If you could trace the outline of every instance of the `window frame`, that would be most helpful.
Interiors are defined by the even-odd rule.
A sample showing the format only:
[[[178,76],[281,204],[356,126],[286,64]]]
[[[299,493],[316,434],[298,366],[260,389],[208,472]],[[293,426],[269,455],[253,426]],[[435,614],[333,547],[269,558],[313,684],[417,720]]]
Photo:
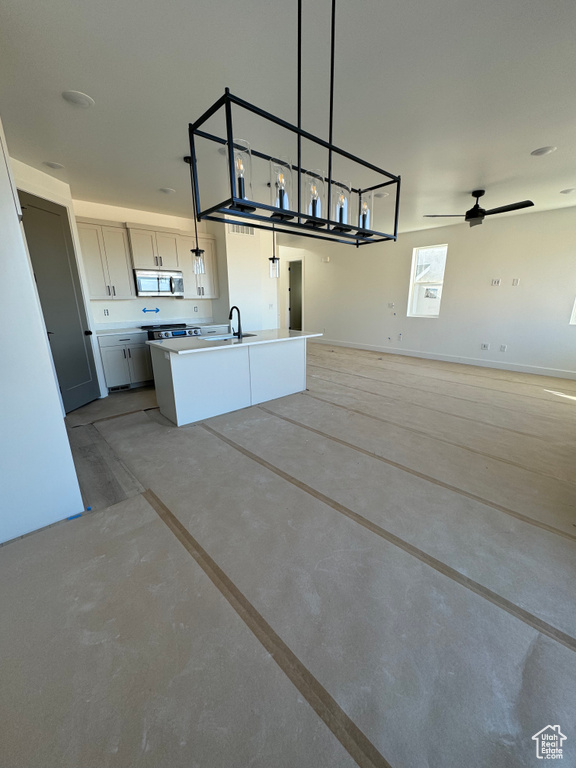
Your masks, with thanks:
[[[440,309],[442,298],[445,275],[448,247],[447,243],[413,247],[412,259],[407,310],[407,317],[421,318],[426,319],[438,319],[440,315]],[[442,277],[442,281],[416,282],[415,277],[418,260],[417,255],[419,251],[433,249],[435,248],[444,248],[445,252],[444,271]],[[413,310],[414,292],[417,285],[427,285],[430,287],[438,287],[441,289],[440,298],[440,303],[438,309],[438,314],[431,315],[429,314],[416,314]]]

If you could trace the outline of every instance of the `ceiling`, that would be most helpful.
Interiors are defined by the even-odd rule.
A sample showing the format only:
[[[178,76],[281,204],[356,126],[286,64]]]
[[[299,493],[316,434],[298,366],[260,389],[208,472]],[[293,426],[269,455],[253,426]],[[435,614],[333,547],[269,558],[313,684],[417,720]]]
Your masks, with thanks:
[[[295,124],[296,120],[296,0],[165,0],[4,0],[0,33],[0,111],[12,156],[71,184],[73,198],[191,217],[191,200],[188,168],[181,160],[188,152],[187,127],[229,87],[233,93]],[[530,198],[536,211],[576,205],[576,194],[564,195],[559,191],[576,186],[576,4],[571,0],[428,0],[356,0],[352,2],[337,2],[334,143],[402,177],[400,232],[456,223],[461,219],[424,219],[424,213],[462,213],[472,205],[471,190],[484,187],[486,209]],[[304,0],[303,79],[303,128],[328,139],[328,111],[330,0]],[[88,93],[97,103],[90,109],[75,108],[61,98],[64,89]],[[546,144],[559,147],[553,154],[534,158],[529,152]],[[61,162],[66,168],[55,172],[42,164],[46,161]],[[175,194],[162,194],[161,187],[175,188]]]

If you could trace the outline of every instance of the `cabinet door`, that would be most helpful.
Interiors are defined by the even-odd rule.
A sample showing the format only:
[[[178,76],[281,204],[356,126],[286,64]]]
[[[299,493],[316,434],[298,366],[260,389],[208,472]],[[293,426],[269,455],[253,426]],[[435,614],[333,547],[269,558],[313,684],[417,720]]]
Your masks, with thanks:
[[[105,377],[107,386],[110,387],[125,385],[130,383],[130,374],[127,351],[125,346],[118,346],[114,347],[108,347],[101,349],[101,353]]]
[[[159,268],[159,259],[157,249],[155,231],[135,229],[131,228],[129,232],[133,266],[140,269],[155,269]]]
[[[131,264],[127,233],[125,229],[105,226],[101,229],[113,298],[120,299],[128,299],[135,298],[135,288]]]
[[[178,269],[178,254],[177,243],[178,237],[174,234],[160,232],[156,232],[157,255],[159,259],[159,267],[162,269]]]
[[[79,222],[77,226],[81,245],[82,259],[88,280],[90,299],[108,299],[113,296],[108,273],[101,226]]]
[[[219,298],[219,291],[217,270],[215,246],[213,241],[200,239],[199,242],[200,247],[204,249],[205,274],[198,275],[199,283],[202,289],[201,298]]]
[[[150,351],[148,346],[144,344],[135,346],[127,346],[127,351],[130,374],[130,379],[131,383],[136,383],[146,381],[153,379],[153,375]]]

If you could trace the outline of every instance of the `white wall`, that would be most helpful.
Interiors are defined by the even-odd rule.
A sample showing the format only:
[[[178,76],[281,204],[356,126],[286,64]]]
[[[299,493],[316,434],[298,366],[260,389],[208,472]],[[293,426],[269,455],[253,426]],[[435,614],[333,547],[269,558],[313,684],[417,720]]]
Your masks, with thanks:
[[[365,348],[576,378],[576,326],[568,324],[576,295],[576,208],[489,218],[479,227],[472,228],[464,224],[401,235],[397,243],[374,244],[357,248],[329,244],[304,251],[306,329],[325,331],[324,341]],[[407,303],[413,247],[448,243],[447,263],[440,315],[437,319],[407,318]],[[501,287],[491,287],[492,278],[501,278]],[[480,350],[482,342],[492,345],[489,351]],[[322,263],[321,256],[330,256],[330,263]],[[520,280],[519,286],[512,287],[513,277]],[[507,352],[500,352],[500,345],[507,345]]]
[[[229,307],[235,305],[241,309],[242,324],[244,331],[278,328],[278,280],[269,278],[269,259],[272,255],[272,236],[270,232],[254,229],[254,235],[231,234],[227,225],[217,225],[225,228]],[[219,312],[226,315],[214,319],[227,320],[228,315],[225,307],[219,306]]]
[[[0,382],[0,462],[2,475],[0,485],[0,543],[83,511],[83,506],[64,424],[59,395],[53,371],[45,327],[21,228],[15,206],[7,168],[0,149],[0,265],[4,289],[0,306],[0,321],[4,329],[18,329],[18,335],[3,333],[0,342],[1,375]]]
[[[90,309],[96,330],[124,325],[128,327],[182,320],[188,320],[192,322],[207,322],[212,320],[213,314],[212,301],[205,299],[138,298],[124,301],[108,301],[104,300],[90,301]],[[85,201],[73,200],[73,207],[76,216],[123,223],[127,222],[176,229],[194,234],[194,221],[190,219],[152,212]],[[143,309],[158,307],[160,313],[143,313]],[[204,221],[198,224],[198,234],[206,232]],[[106,309],[108,314],[103,314]]]

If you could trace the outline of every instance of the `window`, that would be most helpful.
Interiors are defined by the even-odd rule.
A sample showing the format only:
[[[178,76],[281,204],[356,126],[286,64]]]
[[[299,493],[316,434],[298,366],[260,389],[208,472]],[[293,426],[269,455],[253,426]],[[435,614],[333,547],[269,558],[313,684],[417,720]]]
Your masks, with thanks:
[[[437,245],[414,249],[412,262],[411,279],[407,312],[408,316],[423,317],[439,317],[447,251],[448,245]]]

